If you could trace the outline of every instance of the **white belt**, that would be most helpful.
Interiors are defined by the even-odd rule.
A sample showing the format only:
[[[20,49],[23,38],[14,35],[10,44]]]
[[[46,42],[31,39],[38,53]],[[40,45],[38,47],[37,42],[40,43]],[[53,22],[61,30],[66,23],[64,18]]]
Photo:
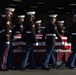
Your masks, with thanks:
[[[1,31],[4,32],[6,30],[4,29]]]
[[[9,30],[10,34],[12,31],[13,30]]]
[[[16,31],[15,33],[20,33],[20,31]]]
[[[0,31],[1,34],[3,32],[1,31]]]
[[[72,35],[76,35],[76,33],[72,33]]]
[[[26,31],[26,33],[31,33],[31,31]]]
[[[54,34],[47,34],[47,36],[57,36]]]
[[[6,44],[10,44],[10,42],[6,42]]]
[[[44,27],[39,27],[44,29],[46,28]]]

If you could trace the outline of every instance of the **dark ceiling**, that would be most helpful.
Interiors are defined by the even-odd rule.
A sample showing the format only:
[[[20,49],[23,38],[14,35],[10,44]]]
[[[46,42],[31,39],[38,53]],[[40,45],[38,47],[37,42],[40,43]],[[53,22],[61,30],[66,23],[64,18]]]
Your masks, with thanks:
[[[45,13],[51,13],[64,14],[72,14],[73,12],[72,13],[74,7],[74,10],[76,10],[76,0],[0,0],[0,11],[3,11],[1,12],[5,11],[4,8],[7,7],[12,7],[16,8],[15,14],[16,13],[24,13],[31,10],[35,10],[36,12]]]

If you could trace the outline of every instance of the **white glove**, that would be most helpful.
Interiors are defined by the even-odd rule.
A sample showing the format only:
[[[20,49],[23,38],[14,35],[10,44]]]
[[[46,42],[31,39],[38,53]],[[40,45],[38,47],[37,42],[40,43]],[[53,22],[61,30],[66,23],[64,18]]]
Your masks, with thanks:
[[[64,45],[66,43],[63,42],[60,44]]]
[[[6,42],[6,44],[10,44],[10,42]]]
[[[37,41],[36,46],[38,46],[38,42]]]

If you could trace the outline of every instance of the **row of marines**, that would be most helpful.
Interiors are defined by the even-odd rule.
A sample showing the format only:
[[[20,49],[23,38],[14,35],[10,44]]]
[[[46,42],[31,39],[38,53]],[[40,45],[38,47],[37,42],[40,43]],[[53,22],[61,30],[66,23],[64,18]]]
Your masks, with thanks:
[[[57,36],[59,40],[62,44],[63,46],[64,44],[64,42],[62,40],[60,35],[62,35],[66,33],[64,30],[64,29],[63,25],[64,21],[59,21],[57,22],[61,25],[60,26],[56,26],[56,19],[57,15],[55,14],[49,15],[49,23],[45,26],[44,30],[41,30],[41,20],[35,22],[37,25],[35,26],[34,21],[35,17],[35,15],[34,17],[35,13],[34,11],[28,12],[27,13],[27,18],[26,22],[24,22],[25,15],[20,15],[18,16],[18,20],[15,24],[14,26],[12,23],[12,21],[13,13],[15,9],[13,8],[5,8],[6,10],[6,15],[3,15],[2,19],[1,17],[0,28],[0,70],[5,71],[5,70],[9,70],[11,68],[12,64],[12,54],[13,56],[12,39],[13,39],[15,34],[22,34],[22,41],[26,42],[26,49],[22,60],[20,64],[19,68],[23,70],[26,69],[27,63],[29,59],[29,63],[30,69],[35,69],[36,67],[34,57],[34,49],[33,45],[35,42],[36,46],[38,46],[38,42],[36,38],[36,34],[41,34],[42,32],[43,38],[42,36],[42,41],[45,41],[47,48],[46,46],[46,51],[45,56],[43,62],[41,66],[41,68],[45,70],[49,70],[50,68],[48,66],[49,61],[51,56],[52,56],[53,60],[52,66],[54,67],[52,68],[57,68],[58,66],[57,62],[56,61],[56,56],[54,48],[55,46],[55,36]],[[69,32],[67,36],[68,38],[68,43],[70,38],[70,41],[72,45],[72,53],[66,65],[68,67],[71,69],[75,68],[74,67],[76,56],[76,50],[75,52],[76,46],[75,46],[76,41],[75,37],[76,33],[75,34],[76,30],[76,26],[75,28],[76,24],[75,26],[76,22],[76,15],[74,15],[74,22],[72,26],[71,24],[71,28],[70,26]],[[47,37],[45,40],[46,35]],[[25,25],[23,24],[25,23]]]

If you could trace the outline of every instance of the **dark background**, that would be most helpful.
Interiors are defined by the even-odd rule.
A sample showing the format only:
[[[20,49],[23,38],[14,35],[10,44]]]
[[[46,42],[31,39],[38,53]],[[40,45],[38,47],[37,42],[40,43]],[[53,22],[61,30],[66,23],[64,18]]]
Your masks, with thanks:
[[[58,14],[57,20],[65,20],[65,25],[66,27],[70,25],[72,21],[72,16],[75,14],[76,10],[76,0],[0,0],[0,13],[3,14],[4,14],[5,8],[6,7],[14,7],[16,9],[14,13],[14,15],[15,17],[20,14],[24,14],[28,11],[36,11],[36,20],[41,19],[42,21],[42,25],[46,25],[48,21],[48,15],[51,14]]]

